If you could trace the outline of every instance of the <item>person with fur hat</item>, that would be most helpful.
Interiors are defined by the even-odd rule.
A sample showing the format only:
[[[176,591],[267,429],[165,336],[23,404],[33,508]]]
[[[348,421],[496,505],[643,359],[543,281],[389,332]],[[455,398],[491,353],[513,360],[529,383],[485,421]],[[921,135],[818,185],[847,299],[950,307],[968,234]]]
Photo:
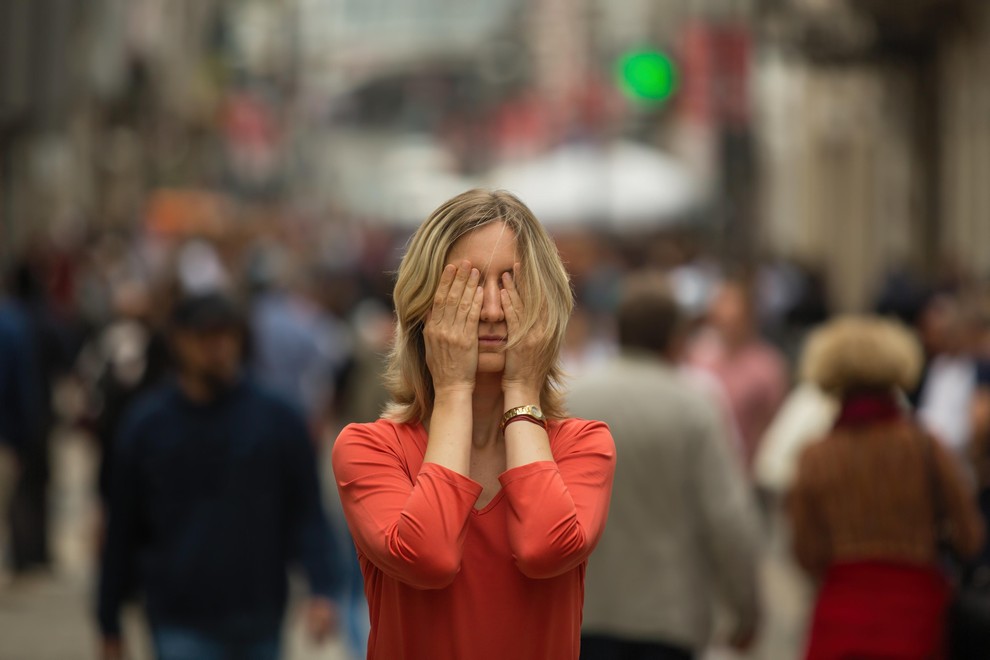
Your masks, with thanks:
[[[915,385],[921,368],[921,349],[913,335],[900,324],[874,317],[846,317],[828,323],[811,338],[804,363],[805,377],[841,401],[837,419],[825,438],[808,446],[801,456],[788,505],[793,531],[793,549],[800,565],[820,582],[805,657],[809,660],[840,658],[939,658],[943,655],[945,614],[950,590],[937,566],[938,524],[944,518],[948,541],[959,556],[974,556],[982,545],[983,531],[975,500],[955,460],[910,416],[901,393]]]

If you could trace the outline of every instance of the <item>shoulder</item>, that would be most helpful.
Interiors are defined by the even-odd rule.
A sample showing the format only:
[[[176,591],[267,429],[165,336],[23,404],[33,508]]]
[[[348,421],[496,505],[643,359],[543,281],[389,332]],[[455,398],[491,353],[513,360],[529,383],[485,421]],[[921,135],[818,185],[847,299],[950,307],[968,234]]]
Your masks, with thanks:
[[[139,395],[135,400],[129,411],[128,418],[133,421],[151,420],[156,421],[162,417],[169,416],[174,410],[177,400],[177,389],[174,383],[168,382],[156,386]]]
[[[173,383],[169,382],[159,385],[138,396],[126,412],[121,422],[120,433],[125,440],[132,440],[146,429],[170,425],[174,418],[175,408],[177,400],[176,388]]]
[[[676,370],[665,363],[648,356],[637,356],[624,354],[612,358],[589,371],[568,386],[568,403],[579,409],[577,413],[595,417],[595,411],[611,406],[617,399],[625,401],[631,396],[637,399],[648,393],[653,398],[677,391],[680,385]]]
[[[253,377],[247,377],[243,384],[244,396],[243,402],[254,410],[262,412],[266,415],[272,415],[277,419],[305,420],[305,414],[301,408],[289,398],[277,390],[262,383]]]
[[[333,447],[332,453],[335,464],[339,461],[348,459],[364,453],[390,453],[398,455],[401,451],[402,445],[415,441],[422,428],[420,424],[398,423],[384,418],[370,423],[352,423],[344,427],[338,435]]]
[[[26,343],[30,339],[29,323],[27,317],[20,308],[13,304],[0,301],[0,339],[13,343],[22,342]]]
[[[980,359],[982,360],[977,361],[975,367],[977,383],[979,387],[983,387],[985,388],[990,387],[990,360]]]
[[[752,349],[749,355],[753,363],[770,375],[780,377],[785,377],[787,372],[788,367],[786,359],[781,351],[776,347],[768,342],[760,340],[752,346]]]
[[[830,472],[835,460],[835,450],[839,441],[834,438],[833,434],[829,434],[824,437],[813,440],[802,449],[798,455],[795,479],[796,483],[807,487],[822,480]]]
[[[551,444],[556,453],[560,451],[568,453],[576,451],[583,452],[599,452],[614,456],[615,448],[611,432],[607,424],[601,421],[578,418],[568,418],[550,421],[548,428]]]

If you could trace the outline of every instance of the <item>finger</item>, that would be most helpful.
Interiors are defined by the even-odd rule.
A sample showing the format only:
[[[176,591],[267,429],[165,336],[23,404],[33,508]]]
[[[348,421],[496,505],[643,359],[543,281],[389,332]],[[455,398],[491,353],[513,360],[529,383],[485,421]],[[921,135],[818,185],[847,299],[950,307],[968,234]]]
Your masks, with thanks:
[[[434,298],[433,307],[430,312],[429,317],[438,322],[442,320],[447,299],[448,294],[456,273],[456,267],[449,263],[444,269]]]
[[[509,273],[503,273],[503,287],[502,291],[503,297],[503,306],[504,312],[507,318],[511,315],[516,317],[516,322],[519,322],[523,308],[523,304],[515,283],[516,279],[514,275]],[[518,263],[512,270],[517,273]],[[507,298],[509,302],[507,307],[504,301]]]
[[[471,272],[471,263],[463,259],[457,267],[456,274],[447,295],[444,307],[444,320],[448,322],[454,321],[458,312],[458,307]]]
[[[472,268],[469,277],[458,305],[457,312],[454,323],[458,327],[463,326],[472,309],[480,278],[480,273],[477,268]]]
[[[500,290],[500,294],[504,317],[506,322],[510,339],[514,336],[515,332],[519,325],[519,319],[518,312],[514,305],[513,300],[507,286]],[[503,281],[508,280],[508,274],[503,275]]]
[[[467,316],[465,328],[469,330],[474,329],[476,333],[480,320],[481,309],[483,305],[484,295],[484,288],[476,285],[474,297],[469,313]]]

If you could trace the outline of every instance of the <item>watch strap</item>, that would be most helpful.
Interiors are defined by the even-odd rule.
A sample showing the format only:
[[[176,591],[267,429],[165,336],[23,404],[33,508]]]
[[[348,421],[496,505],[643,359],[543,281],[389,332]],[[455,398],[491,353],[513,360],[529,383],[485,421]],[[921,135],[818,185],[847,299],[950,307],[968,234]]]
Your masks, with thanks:
[[[526,405],[513,408],[507,411],[502,418],[499,427],[502,432],[508,424],[520,419],[524,419],[540,426],[545,429],[547,428],[546,420],[542,412],[538,406],[532,405]]]

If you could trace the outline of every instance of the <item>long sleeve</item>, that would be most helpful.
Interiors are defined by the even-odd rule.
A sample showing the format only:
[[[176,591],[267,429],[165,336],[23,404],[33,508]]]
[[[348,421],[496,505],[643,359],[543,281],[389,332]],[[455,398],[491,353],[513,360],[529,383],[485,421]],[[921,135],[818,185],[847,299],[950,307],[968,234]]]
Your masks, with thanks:
[[[792,489],[788,496],[787,507],[792,529],[792,549],[799,565],[812,576],[819,576],[832,560],[831,553],[830,535],[826,521],[814,491],[814,461],[809,451],[815,447],[810,447],[803,452],[799,461],[797,475]]]
[[[943,493],[944,506],[949,525],[949,533],[952,544],[958,553],[967,558],[975,556],[983,546],[985,529],[976,502],[976,498],[954,457],[937,441],[931,441],[935,465],[939,475],[938,480]]]
[[[742,627],[752,627],[758,618],[758,586],[759,524],[754,502],[744,479],[739,462],[728,445],[725,431],[713,414],[702,418],[703,427],[694,448],[694,482],[697,486],[699,517],[712,560],[717,585]]]
[[[286,436],[286,480],[289,493],[288,502],[288,518],[291,522],[295,550],[308,578],[311,593],[329,598],[337,595],[341,586],[342,558],[331,530],[322,502],[322,495],[317,468],[317,457],[300,412],[300,418],[289,421]]]
[[[615,448],[610,432],[604,423],[575,420],[567,426],[577,426],[569,437],[558,442],[554,449],[555,461],[534,462],[507,470],[499,478],[510,508],[507,524],[510,544],[516,564],[524,575],[533,578],[548,578],[557,576],[579,565],[588,558],[603,532],[607,517],[615,466]]]
[[[125,428],[118,439],[117,448],[113,458],[115,467],[108,513],[108,525],[101,557],[98,594],[97,615],[101,631],[105,636],[116,637],[120,635],[120,610],[132,586],[137,562],[139,522],[140,482],[135,449],[136,439],[133,429]]]
[[[17,451],[22,451],[36,436],[40,429],[41,405],[34,345],[26,325],[15,311],[0,309],[0,386],[0,443],[7,443]]]
[[[439,589],[451,584],[459,570],[471,511],[483,489],[481,485],[460,474],[433,463],[423,463],[417,475],[410,474],[397,445],[388,442],[389,426],[384,424],[351,424],[342,431],[335,444],[332,456],[334,471],[345,516],[357,548],[382,571],[400,581],[418,589]]]

